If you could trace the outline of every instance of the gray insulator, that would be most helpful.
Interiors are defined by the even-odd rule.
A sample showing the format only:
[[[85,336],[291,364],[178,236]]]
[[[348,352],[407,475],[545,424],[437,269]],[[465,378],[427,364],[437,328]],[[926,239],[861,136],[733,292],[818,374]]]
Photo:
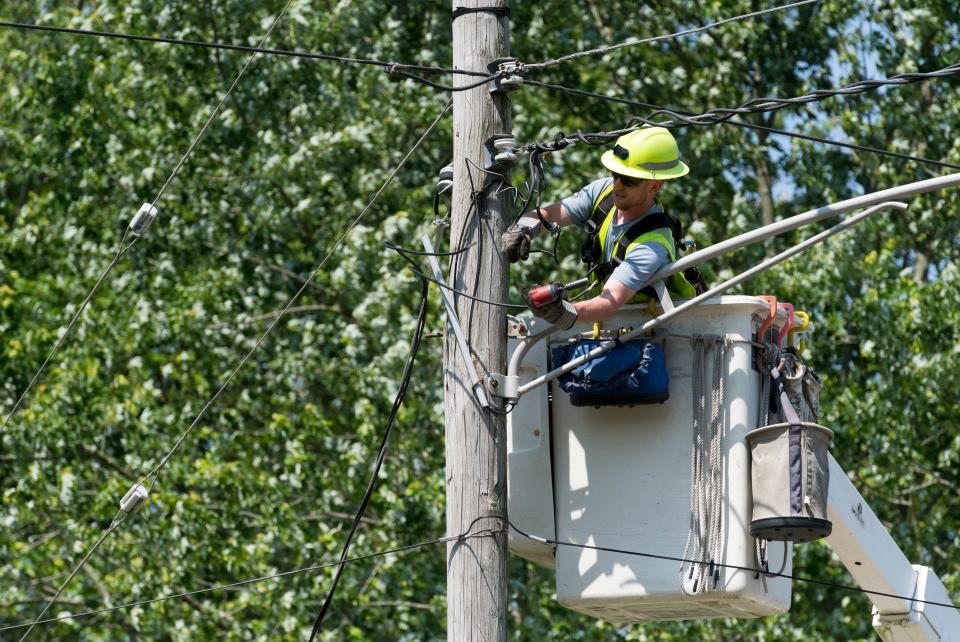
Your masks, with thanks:
[[[149,492],[143,485],[138,483],[131,487],[124,496],[119,504],[122,511],[128,514],[134,514],[142,508],[148,498]]]
[[[136,214],[131,220],[128,227],[130,231],[138,235],[144,235],[158,214],[158,210],[150,203],[144,203]]]

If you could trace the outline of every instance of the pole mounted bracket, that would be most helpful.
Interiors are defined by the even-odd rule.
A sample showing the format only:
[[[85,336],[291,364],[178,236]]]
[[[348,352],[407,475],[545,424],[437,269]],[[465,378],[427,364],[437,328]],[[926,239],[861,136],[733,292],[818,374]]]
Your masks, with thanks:
[[[491,74],[497,74],[491,80],[489,86],[489,90],[491,94],[504,94],[509,93],[519,88],[523,83],[523,78],[522,74],[525,70],[525,66],[518,59],[510,57],[496,58],[488,64],[488,69]]]
[[[516,403],[520,397],[519,391],[520,381],[520,377],[495,373],[491,373],[487,381],[487,388],[489,393],[494,397],[500,398],[509,403]]]
[[[491,406],[486,395],[483,381],[479,375],[475,366],[472,353],[467,342],[457,315],[455,306],[446,289],[441,287],[440,294],[446,308],[448,321],[454,334],[457,345],[470,379],[471,388],[480,407],[486,409]],[[436,281],[441,284],[445,282],[433,245],[427,237],[423,236],[421,240]]]

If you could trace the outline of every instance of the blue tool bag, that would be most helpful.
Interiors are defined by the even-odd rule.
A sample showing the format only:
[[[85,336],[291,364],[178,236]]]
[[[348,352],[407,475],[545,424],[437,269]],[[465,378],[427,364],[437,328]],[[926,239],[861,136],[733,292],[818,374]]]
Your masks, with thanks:
[[[581,365],[558,379],[559,387],[569,395],[573,406],[611,406],[662,403],[669,399],[668,386],[669,380],[662,346],[642,339],[636,339],[624,342],[612,350]],[[552,351],[553,367],[559,367],[609,342],[590,339],[582,339],[577,342],[556,347]]]

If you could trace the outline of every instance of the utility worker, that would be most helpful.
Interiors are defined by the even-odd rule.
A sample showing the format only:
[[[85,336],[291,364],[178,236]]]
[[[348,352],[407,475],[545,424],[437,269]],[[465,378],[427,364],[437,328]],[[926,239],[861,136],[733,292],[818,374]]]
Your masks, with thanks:
[[[593,264],[593,272],[604,285],[599,296],[574,304],[561,298],[540,307],[530,306],[534,314],[563,329],[568,329],[578,321],[599,321],[609,318],[625,303],[647,300],[648,295],[638,293],[645,282],[663,266],[676,260],[679,224],[661,210],[656,198],[666,181],[684,177],[690,168],[680,161],[676,140],[666,128],[644,127],[621,136],[613,149],[602,154],[601,163],[611,172],[611,176],[595,180],[573,195],[543,208],[525,214],[502,235],[501,249],[506,259],[512,263],[528,258],[531,240],[541,233],[541,218],[552,226],[562,227],[575,223],[586,228],[588,236],[582,252],[584,260]],[[683,299],[696,295],[695,287],[680,273],[668,279],[667,290]]]

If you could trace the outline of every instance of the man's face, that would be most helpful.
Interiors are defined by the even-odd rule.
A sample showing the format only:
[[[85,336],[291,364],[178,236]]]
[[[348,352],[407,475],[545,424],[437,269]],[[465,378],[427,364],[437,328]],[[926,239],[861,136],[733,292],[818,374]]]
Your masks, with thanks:
[[[657,193],[663,185],[663,181],[627,178],[614,174],[614,203],[617,209],[628,214],[641,214],[647,211],[653,203]]]

